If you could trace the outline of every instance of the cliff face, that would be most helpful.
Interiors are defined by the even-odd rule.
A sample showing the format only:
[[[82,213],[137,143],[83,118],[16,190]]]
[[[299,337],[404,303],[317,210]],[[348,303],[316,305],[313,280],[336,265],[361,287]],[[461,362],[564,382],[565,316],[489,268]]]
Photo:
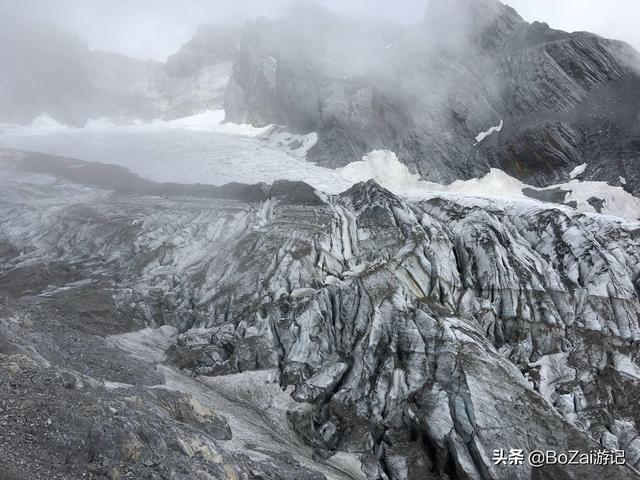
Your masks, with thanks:
[[[124,55],[90,50],[79,38],[51,26],[25,22],[13,23],[8,19],[1,19],[0,27],[0,122],[26,124],[42,114],[47,114],[59,122],[81,127],[90,118],[108,117],[128,121],[135,119],[178,118],[210,109],[222,109],[225,90],[239,42],[239,31],[234,28],[210,25],[201,26],[194,38],[168,59],[167,63],[133,59]]]
[[[358,160],[371,149],[384,148],[396,151],[403,162],[428,179],[443,182],[484,174],[489,166],[498,167],[527,182],[541,185],[567,178],[574,166],[589,163],[585,177],[616,182],[624,176],[633,192],[638,188],[638,101],[640,97],[639,55],[630,46],[582,32],[569,33],[553,30],[540,23],[526,24],[514,10],[494,0],[458,0],[454,2],[431,1],[421,24],[405,28],[388,25],[375,25],[344,19],[316,7],[300,6],[280,21],[259,20],[246,29],[225,99],[228,119],[262,125],[276,122],[304,131],[317,130],[321,139],[310,153],[313,160],[334,167]],[[478,142],[477,135],[503,123],[502,130]]]

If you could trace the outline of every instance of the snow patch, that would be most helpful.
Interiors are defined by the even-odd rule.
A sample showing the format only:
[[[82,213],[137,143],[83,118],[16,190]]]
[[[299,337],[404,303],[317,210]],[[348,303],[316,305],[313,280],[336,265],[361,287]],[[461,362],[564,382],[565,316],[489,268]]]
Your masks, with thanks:
[[[620,176],[619,179],[620,183],[623,185],[627,185],[627,181],[625,177]]]
[[[615,353],[613,358],[614,368],[624,376],[629,377],[636,380],[640,380],[640,367],[635,363],[627,356],[620,353]]]
[[[574,179],[584,173],[587,167],[586,163],[583,164],[578,166],[573,169],[570,173],[570,179]]]
[[[135,133],[152,132],[167,129],[176,129],[200,132],[214,132],[231,135],[257,137],[272,129],[272,125],[258,128],[247,124],[237,124],[229,122],[225,123],[225,110],[209,110],[189,116],[170,120],[155,119],[149,123],[137,118],[120,118],[102,117],[88,120],[83,127],[75,127],[60,123],[47,114],[41,115],[27,125],[15,125],[3,124],[1,129],[8,133],[20,135],[42,135],[54,133],[79,133],[109,131],[131,132]]]
[[[566,200],[568,202],[573,201],[577,202],[577,210],[585,212],[598,212],[591,204],[589,200],[594,198],[603,200],[602,210],[598,213],[635,220],[640,218],[640,199],[627,192],[621,187],[612,186],[605,182],[590,181],[586,182],[574,180],[566,184],[558,185],[558,187],[570,190]]]
[[[556,392],[556,386],[559,384],[570,382],[576,379],[576,370],[568,365],[568,358],[569,354],[566,351],[561,353],[546,355],[540,358],[537,362],[530,364],[530,367],[538,367],[540,380],[539,383],[539,391],[550,403],[554,403],[553,397]]]
[[[351,163],[338,171],[342,177],[352,183],[363,182],[373,179],[382,186],[399,195],[414,199],[426,198],[437,193],[459,196],[519,201],[551,207],[553,203],[536,200],[524,194],[523,189],[541,191],[557,189],[566,190],[565,207],[558,203],[556,208],[568,208],[567,202],[575,202],[578,212],[597,213],[633,220],[640,219],[640,199],[627,192],[620,186],[615,187],[603,182],[573,180],[567,183],[541,188],[531,186],[520,181],[501,170],[493,168],[484,176],[467,180],[458,180],[446,185],[420,180],[419,175],[411,174],[406,165],[402,164],[393,152],[384,150],[370,152],[360,161]],[[594,200],[601,200],[602,206],[599,210],[594,207]]]
[[[229,122],[224,123],[225,115],[225,110],[209,110],[196,115],[168,121],[163,121],[157,120],[152,123],[154,127],[181,129],[195,131],[212,131],[226,134],[253,137],[257,137],[266,132],[272,127],[271,125],[259,128],[248,124],[237,124]]]
[[[125,389],[134,388],[135,388],[135,385],[117,382],[103,381],[104,385],[107,390]]]
[[[492,169],[484,177],[467,180],[459,180],[447,185],[420,180],[420,175],[410,173],[408,167],[399,161],[395,153],[387,150],[378,150],[370,153],[364,157],[362,161],[353,162],[338,170],[343,177],[353,183],[362,182],[373,180],[397,194],[413,196],[417,194],[429,192],[443,192],[474,196],[497,197],[518,197],[523,199],[527,198],[522,193],[522,189],[527,185],[498,169]]]
[[[475,145],[479,144],[489,136],[493,134],[494,133],[498,133],[502,131],[504,125],[503,120],[501,120],[498,126],[490,127],[487,131],[479,133],[476,137],[475,136],[476,141]]]
[[[338,170],[343,177],[353,183],[364,182],[370,180],[374,180],[381,185],[387,188],[400,190],[406,187],[411,186],[416,187],[419,183],[420,175],[410,173],[408,167],[400,162],[395,153],[387,150],[375,150],[366,155],[362,161],[353,162]]]
[[[522,191],[527,185],[520,181],[510,176],[500,169],[492,168],[487,174],[482,177],[468,180],[458,180],[444,187],[445,191],[449,192],[482,197],[524,198]]]

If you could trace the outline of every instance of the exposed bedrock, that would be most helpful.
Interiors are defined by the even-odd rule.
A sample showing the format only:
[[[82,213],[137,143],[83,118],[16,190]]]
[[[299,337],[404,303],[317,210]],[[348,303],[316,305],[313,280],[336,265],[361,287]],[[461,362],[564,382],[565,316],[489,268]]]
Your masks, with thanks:
[[[0,123],[28,124],[42,115],[46,115],[61,123],[81,127],[89,120],[107,117],[114,122],[130,123],[134,120],[172,119],[223,108],[225,90],[239,45],[240,33],[239,28],[220,25],[201,25],[191,40],[165,62],[135,59],[116,53],[90,50],[87,44],[75,35],[56,27],[3,12],[0,22]]]
[[[225,100],[228,120],[259,125],[279,123],[304,132],[318,131],[320,140],[309,153],[311,159],[334,168],[357,160],[373,149],[389,149],[397,152],[401,160],[428,180],[443,182],[476,176],[495,166],[538,187],[566,179],[575,165],[590,164],[586,177],[613,182],[623,175],[634,193],[639,188],[637,170],[640,92],[639,61],[637,52],[624,43],[605,39],[585,32],[570,33],[554,30],[541,23],[527,24],[514,10],[495,0],[430,1],[423,22],[410,27],[368,23],[342,18],[314,5],[300,4],[281,20],[260,19],[246,27]],[[505,128],[477,143],[476,136],[502,122]]]

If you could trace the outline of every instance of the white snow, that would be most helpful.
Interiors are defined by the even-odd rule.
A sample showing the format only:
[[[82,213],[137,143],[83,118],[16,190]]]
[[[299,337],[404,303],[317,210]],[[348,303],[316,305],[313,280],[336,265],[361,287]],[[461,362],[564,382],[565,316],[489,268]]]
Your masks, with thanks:
[[[627,183],[627,181],[625,177],[620,176],[619,179],[619,180],[622,185],[626,185]]]
[[[570,179],[574,179],[584,173],[587,167],[586,163],[583,164],[578,166],[573,169],[570,173]]]
[[[54,133],[93,133],[103,131],[111,131],[136,133],[160,131],[167,129],[175,129],[202,132],[213,132],[231,135],[258,137],[271,129],[272,125],[258,128],[246,124],[224,123],[225,115],[225,110],[209,110],[186,117],[170,120],[157,119],[151,122],[145,122],[139,119],[115,119],[104,117],[88,120],[84,127],[75,127],[60,123],[47,114],[42,114],[26,126],[1,124],[0,128],[5,134],[30,136]]]
[[[400,162],[395,153],[385,150],[378,150],[370,153],[364,157],[362,161],[352,163],[338,170],[341,175],[352,183],[362,182],[372,179],[384,187],[396,193],[413,197],[436,192],[492,198],[519,198],[524,200],[529,198],[522,194],[522,188],[528,186],[498,169],[492,169],[484,177],[467,180],[459,180],[447,185],[421,180],[419,175],[410,173],[408,167]]]
[[[37,131],[45,133],[52,133],[57,132],[64,131],[70,128],[68,125],[62,124],[58,122],[47,114],[42,114],[31,122],[28,126],[23,128],[33,131]]]
[[[500,169],[492,168],[484,177],[467,180],[458,180],[446,186],[446,191],[468,195],[485,197],[512,198],[517,197],[526,198],[522,193],[522,189],[527,185],[510,176]]]
[[[362,161],[353,162],[338,170],[341,175],[352,183],[363,182],[373,179],[382,186],[398,194],[407,194],[414,196],[428,192],[442,192],[474,196],[493,197],[517,197],[526,198],[522,193],[522,189],[526,185],[498,169],[492,169],[484,177],[467,180],[460,180],[446,185],[420,180],[420,175],[410,173],[408,167],[400,162],[395,153],[387,150],[378,150],[370,153],[364,157]]]
[[[613,358],[614,368],[624,376],[629,377],[635,380],[640,380],[640,367],[635,363],[627,356],[620,353],[615,353]]]
[[[103,381],[104,385],[106,389],[111,390],[122,389],[135,388],[135,386],[136,385],[117,382]]]
[[[224,110],[210,111],[205,112],[188,117],[168,121],[156,120],[151,125],[151,127],[180,129],[205,132],[214,132],[226,134],[253,137],[257,137],[266,132],[272,127],[271,125],[259,128],[246,124],[224,123],[225,114]]]
[[[456,181],[446,185],[420,180],[419,175],[411,174],[406,166],[400,162],[395,154],[389,151],[374,151],[364,157],[362,161],[354,162],[339,170],[340,174],[352,183],[372,179],[397,194],[413,198],[432,196],[436,193],[468,197],[509,200],[544,205],[548,208],[553,208],[555,204],[537,201],[523,194],[523,189],[544,190],[526,184],[510,176],[502,170],[492,168],[484,177]],[[547,190],[557,188],[568,191],[565,202],[575,201],[579,212],[598,213],[588,201],[594,197],[604,200],[603,208],[599,213],[634,220],[640,218],[640,199],[627,192],[621,187],[616,187],[603,182],[573,180],[567,183],[549,186]]]
[[[338,170],[341,175],[352,183],[365,182],[372,179],[385,187],[392,189],[402,189],[419,185],[420,175],[410,173],[408,167],[400,162],[395,153],[387,150],[376,150],[365,156],[361,161],[353,162]]]
[[[158,182],[197,183],[219,185],[234,182],[251,184],[260,182],[271,183],[280,179],[304,181],[327,193],[337,193],[348,189],[352,184],[335,171],[306,161],[306,153],[317,141],[317,134],[295,135],[273,126],[258,128],[247,125],[223,123],[224,111],[210,111],[183,119],[119,125],[106,118],[90,122],[82,129],[60,125],[54,126],[5,126],[0,131],[0,147],[21,149],[123,166],[141,177]]]
[[[612,186],[605,182],[588,181],[586,182],[574,180],[566,184],[557,185],[562,188],[571,190],[566,199],[567,202],[572,200],[578,202],[578,211],[593,212],[597,211],[589,204],[588,200],[593,197],[605,200],[601,213],[607,215],[616,216],[628,219],[636,219],[640,218],[640,199],[627,192],[621,187]]]
[[[576,370],[567,364],[568,356],[567,352],[560,353],[547,355],[541,357],[537,362],[530,364],[530,367],[538,367],[540,380],[539,385],[539,392],[553,405],[556,385],[573,381],[576,377]]]
[[[59,124],[44,114],[28,126],[3,126],[0,132],[0,147],[37,151],[84,160],[120,165],[140,176],[158,182],[197,183],[217,185],[233,182],[252,184],[261,182],[270,183],[282,179],[306,182],[323,193],[336,194],[349,188],[355,183],[372,179],[397,194],[412,199],[446,195],[533,204],[547,208],[569,208],[535,200],[522,194],[522,188],[536,189],[497,169],[491,169],[484,177],[457,181],[447,185],[424,181],[400,162],[395,153],[387,150],[372,151],[361,159],[337,170],[322,167],[306,161],[306,154],[317,141],[317,134],[295,135],[278,126],[257,127],[224,123],[224,110],[205,112],[181,119],[146,123],[136,121],[123,125],[106,118],[89,121],[82,129]],[[593,197],[603,200],[602,214],[631,219],[640,219],[640,200],[620,187],[614,187],[602,182],[585,182],[574,179],[567,183],[553,186],[568,191],[565,201],[577,201],[577,211],[598,213],[589,200]],[[504,124],[502,120],[499,125],[477,136],[480,141],[495,132],[501,131]],[[587,168],[586,164],[575,168],[571,175],[578,175]]]
[[[490,128],[486,131],[480,133],[475,137],[476,141],[475,145],[479,144],[489,136],[494,133],[498,133],[502,131],[504,125],[503,120],[501,120],[498,126],[495,126]]]

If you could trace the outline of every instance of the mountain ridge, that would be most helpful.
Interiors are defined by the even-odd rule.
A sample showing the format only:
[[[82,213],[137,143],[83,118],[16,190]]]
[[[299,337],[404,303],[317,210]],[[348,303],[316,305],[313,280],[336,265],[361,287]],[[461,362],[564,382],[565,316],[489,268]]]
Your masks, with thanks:
[[[248,25],[226,94],[227,120],[258,125],[277,123],[306,132],[314,129],[319,135],[319,142],[309,153],[310,160],[335,168],[357,160],[373,149],[388,149],[396,152],[401,160],[424,178],[442,183],[479,176],[493,166],[538,187],[564,180],[575,166],[587,163],[593,166],[587,173],[589,179],[617,182],[619,175],[628,179],[631,191],[638,193],[637,149],[634,142],[640,112],[635,101],[640,84],[638,53],[625,44],[585,33],[564,33],[540,23],[528,24],[512,9],[492,0],[493,11],[480,16],[468,14],[460,19],[449,2],[434,2],[419,27],[397,27],[389,32],[362,33],[360,39],[366,46],[347,40],[343,51],[346,57],[358,59],[355,70],[330,47],[336,38],[350,38],[354,32],[340,30],[340,20],[335,19],[334,40],[322,38],[324,29],[314,29],[313,18],[293,16],[271,21],[266,20]],[[505,130],[474,146],[475,136],[504,120]],[[450,33],[452,20],[465,26],[461,34]],[[318,32],[317,45],[326,45],[323,51],[313,46],[314,37],[309,32]],[[611,108],[597,103],[611,96]],[[463,6],[477,6],[477,2],[460,1]],[[297,45],[295,52],[286,46]]]

